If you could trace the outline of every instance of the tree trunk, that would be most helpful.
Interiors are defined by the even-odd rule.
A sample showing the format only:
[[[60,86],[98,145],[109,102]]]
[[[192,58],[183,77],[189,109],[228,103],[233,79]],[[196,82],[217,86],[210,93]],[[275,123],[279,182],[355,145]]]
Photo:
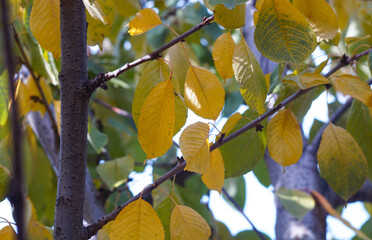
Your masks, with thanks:
[[[87,29],[85,11],[85,7],[82,1],[68,0],[61,0],[60,4],[61,36],[61,60],[62,64],[59,76],[60,81],[61,109],[61,133],[60,154],[58,184],[55,221],[54,239],[82,239],[83,233],[83,213],[86,169],[87,131],[87,110],[89,97],[85,94],[84,87],[87,82],[87,67],[86,62],[87,54],[86,33]]]

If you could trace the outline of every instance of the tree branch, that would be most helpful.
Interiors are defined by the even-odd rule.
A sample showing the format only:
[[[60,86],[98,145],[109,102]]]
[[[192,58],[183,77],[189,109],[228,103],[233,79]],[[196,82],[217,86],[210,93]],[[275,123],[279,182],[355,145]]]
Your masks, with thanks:
[[[222,190],[223,194],[227,197],[229,201],[233,203],[233,204],[237,209],[243,216],[248,222],[252,227],[254,231],[261,240],[266,240],[265,236],[258,230],[257,229],[244,212],[243,210],[239,205],[228,193],[223,187]]]
[[[221,139],[210,146],[210,151],[212,151],[220,146],[237,137],[247,131],[257,126],[261,122],[265,119],[272,115],[283,107],[309,91],[314,88],[309,88],[298,91],[259,117],[232,134],[224,138],[219,138]],[[85,228],[85,234],[84,239],[87,239],[97,233],[98,230],[102,228],[105,224],[114,219],[121,210],[130,203],[138,199],[140,195],[139,194],[130,199],[124,204],[120,206],[112,212],[99,220],[95,223],[90,225]],[[178,163],[176,167],[169,171],[161,177],[150,187],[146,187],[143,191],[143,196],[149,193],[159,185],[176,174],[183,170],[187,163],[183,160]],[[343,56],[342,60],[326,74],[323,76],[328,77],[334,73],[341,68],[357,60],[361,57],[366,55],[369,53],[370,49],[350,58],[345,56]]]
[[[5,0],[1,0],[1,19],[2,25],[1,27],[3,35],[3,48],[5,52],[5,61],[8,72],[8,82],[9,96],[12,102],[10,111],[12,138],[12,154],[13,172],[9,190],[8,197],[14,208],[14,217],[17,224],[18,233],[17,236],[18,240],[26,239],[25,206],[24,178],[23,173],[22,148],[22,133],[20,124],[18,121],[18,105],[15,96],[14,77],[15,73],[14,58],[11,37],[11,31],[9,21],[9,10],[8,2]]]
[[[86,88],[88,94],[90,94],[96,89],[100,87],[102,88],[106,88],[105,82],[109,81],[110,79],[114,78],[127,71],[139,65],[151,60],[154,60],[160,57],[160,53],[168,49],[178,43],[182,41],[187,37],[198,31],[204,27],[208,25],[214,20],[214,16],[205,19],[199,24],[195,26],[186,32],[175,38],[166,44],[162,46],[156,50],[146,55],[141,58],[129,63],[127,63],[121,67],[111,72],[98,74],[94,79],[90,81]]]
[[[95,98],[94,97],[93,101],[109,110],[121,116],[122,116],[133,119],[133,118],[132,114],[124,110],[111,105],[99,99]]]

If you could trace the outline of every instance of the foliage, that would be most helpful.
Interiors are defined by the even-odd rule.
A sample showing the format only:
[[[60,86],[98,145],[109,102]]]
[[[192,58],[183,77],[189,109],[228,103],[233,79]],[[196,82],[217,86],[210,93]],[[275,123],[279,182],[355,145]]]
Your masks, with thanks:
[[[114,76],[101,83],[101,88],[109,87],[107,91],[97,90],[90,96],[87,163],[95,185],[102,193],[107,210],[111,210],[132,197],[128,189],[131,171],[141,172],[143,162],[153,164],[153,176],[163,175],[185,159],[185,169],[193,174],[182,173],[159,187],[161,193],[152,192],[153,206],[145,201],[141,193],[138,199],[129,201],[115,218],[98,231],[98,239],[209,239],[220,239],[218,234],[227,234],[223,224],[215,221],[206,206],[199,202],[211,189],[223,193],[223,185],[242,208],[245,198],[245,185],[240,176],[252,170],[266,187],[270,184],[267,169],[262,162],[266,147],[271,157],[285,169],[288,165],[296,166],[303,152],[303,137],[300,124],[314,99],[324,92],[339,98],[339,93],[356,99],[348,113],[347,124],[331,123],[324,130],[317,121],[313,123],[311,138],[319,140],[320,145],[317,154],[320,174],[334,191],[347,202],[372,175],[372,91],[368,81],[371,75],[372,53],[365,57],[372,44],[371,3],[367,1],[350,1],[334,0],[332,6],[323,0],[258,0],[253,18],[255,25],[254,43],[263,56],[280,65],[266,76],[249,44],[245,41],[242,29],[246,23],[246,0],[233,1],[213,0],[189,4],[183,9],[176,1],[84,0],[88,24],[88,75],[93,83],[99,73],[104,72]],[[51,234],[47,227],[53,225],[55,195],[57,186],[53,166],[47,163],[48,152],[38,133],[28,128],[30,112],[40,112],[42,121],[49,117],[53,123],[56,136],[60,133],[60,102],[58,76],[61,64],[59,0],[11,1],[10,3],[17,58],[22,59],[17,66],[17,98],[20,108],[19,116],[26,134],[23,154],[30,217],[27,222],[30,234],[35,239],[51,239]],[[11,172],[10,155],[9,107],[13,104],[7,98],[6,68],[0,58],[0,200],[5,198]],[[319,199],[299,190],[280,189],[275,193],[288,211],[300,220],[312,209]],[[316,66],[312,55],[316,47],[323,49],[330,59]],[[185,125],[190,110],[206,121]],[[177,34],[186,32],[201,21],[201,26],[185,39]],[[235,111],[243,101],[250,108],[242,114]],[[7,227],[0,231],[0,236],[11,238],[11,228]],[[206,22],[211,10],[217,23]],[[241,232],[236,239],[251,236],[251,232]],[[163,46],[167,46],[155,55],[147,54]],[[347,61],[339,55],[339,51],[352,57]],[[155,8],[144,8],[140,3],[153,4]],[[165,44],[173,39],[178,40],[172,47]],[[227,122],[222,126],[219,121],[228,116]],[[122,67],[126,68],[119,74],[113,70]],[[181,150],[183,157],[177,156],[175,149]],[[357,30],[351,33],[350,26],[357,26]],[[336,69],[330,73],[328,65]],[[214,127],[220,132],[215,136]],[[174,137],[181,131],[180,138]]]

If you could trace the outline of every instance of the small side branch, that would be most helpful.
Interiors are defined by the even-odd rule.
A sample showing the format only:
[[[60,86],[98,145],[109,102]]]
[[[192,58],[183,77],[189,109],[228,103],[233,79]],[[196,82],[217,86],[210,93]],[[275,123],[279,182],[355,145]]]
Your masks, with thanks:
[[[121,67],[111,72],[105,73],[107,74],[102,73],[98,74],[94,79],[90,81],[88,86],[86,90],[89,95],[96,89],[100,87],[105,89],[105,82],[106,82],[135,67],[148,61],[153,60],[159,58],[161,53],[166,50],[178,43],[182,41],[187,37],[198,31],[204,27],[208,25],[214,20],[214,16],[205,19],[199,24],[195,26],[186,32],[154,51],[146,55],[141,58],[129,63],[127,63]]]

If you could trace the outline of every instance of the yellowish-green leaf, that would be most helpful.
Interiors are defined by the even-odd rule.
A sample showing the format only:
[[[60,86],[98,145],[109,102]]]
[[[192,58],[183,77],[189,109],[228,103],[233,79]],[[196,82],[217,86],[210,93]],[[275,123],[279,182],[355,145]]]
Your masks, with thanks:
[[[16,234],[13,228],[9,225],[7,226],[6,226],[0,230],[0,239],[5,240],[15,240],[16,238]]]
[[[138,127],[138,122],[142,106],[145,100],[150,93],[155,87],[158,84],[169,79],[170,75],[170,71],[168,66],[164,60],[156,60],[150,62],[146,67],[141,77],[136,89],[133,100],[132,107],[132,113],[134,121]],[[174,74],[171,80],[174,88],[174,90],[177,94],[175,94],[175,124],[174,135],[179,131],[186,122],[187,114],[187,109],[181,97],[177,95],[180,93],[179,83]]]
[[[233,68],[235,75],[237,81],[240,86],[241,94],[248,106],[256,111],[261,114],[265,111],[265,106],[264,106],[266,98],[267,90],[266,80],[265,79],[261,68],[253,54],[250,49],[244,40],[236,45],[234,52],[233,61]]]
[[[218,79],[213,73],[206,69],[202,67],[194,66],[190,66],[186,77],[185,86],[185,90],[184,95],[186,106],[192,110],[193,112],[202,117],[207,119],[211,119],[215,120],[219,115],[224,105],[225,92],[220,81]]]
[[[172,213],[171,218],[170,227],[171,239],[174,240],[207,240],[211,234],[210,228],[206,221],[194,210],[191,208],[186,206],[176,205]]]
[[[234,74],[232,66],[232,62],[235,45],[235,43],[231,36],[230,32],[223,34],[219,37],[217,39],[215,42],[213,50],[213,58],[215,66],[217,70],[223,79],[231,78]]]
[[[300,80],[303,86],[304,84],[305,88],[308,88],[316,86],[330,83],[330,81],[326,78],[320,74],[314,73],[305,73],[301,75],[300,76]]]
[[[55,58],[59,58],[61,53],[60,46],[60,0],[35,0],[32,7],[30,19],[30,28],[33,35],[42,47],[47,50],[53,53]]]
[[[223,127],[221,131],[216,138],[216,141],[218,141],[221,137],[223,133],[226,137],[232,130],[238,122],[242,117],[242,115],[238,112],[237,112],[232,115],[231,115]]]
[[[12,23],[14,21],[17,14],[19,10],[20,4],[21,1],[19,0],[10,0],[9,2],[8,0],[9,16],[9,22]],[[2,23],[1,21],[0,19],[0,23]]]
[[[110,240],[109,233],[110,235],[111,226],[114,221],[112,221],[108,222],[105,226],[104,224],[103,228],[98,231],[97,236],[97,240]]]
[[[225,28],[232,29],[239,28],[245,26],[245,21],[246,5],[244,4],[237,5],[234,9],[231,10],[227,8],[222,4],[218,4],[214,9],[214,13],[215,21],[223,27]]]
[[[207,171],[207,172],[203,174],[201,178],[202,180],[209,189],[218,191],[220,194],[224,184],[225,174],[224,162],[221,153],[219,149],[217,148],[211,152],[211,160],[210,167]]]
[[[108,161],[104,162],[106,163],[101,164],[96,167],[97,172],[109,189],[112,189],[117,187],[124,183],[127,179],[131,171],[133,171],[135,162],[131,155],[127,156]]]
[[[268,149],[270,156],[278,163],[284,167],[296,163],[302,155],[302,150],[303,146],[300,127],[296,118],[292,111],[288,109],[282,109],[270,120],[266,131]]]
[[[160,220],[155,211],[149,203],[140,198],[137,200],[129,204],[121,211],[113,222],[111,226],[110,235],[109,233],[110,240],[146,240],[150,239],[155,240],[164,240],[164,233],[163,226]]]
[[[25,84],[20,80],[18,89],[17,98],[19,102],[20,106],[20,111],[22,115],[26,114],[30,111],[40,111],[41,114],[45,114],[46,110],[45,106],[42,102],[42,97],[34,80],[30,74]],[[52,94],[50,86],[45,82],[44,78],[41,78],[39,81],[41,89],[45,95],[47,103],[50,104],[52,101]]]
[[[331,6],[324,0],[313,0],[309,1],[305,0],[293,0],[293,4],[306,18],[314,30],[315,34],[319,37],[319,40],[327,40],[332,39],[337,35],[338,27],[337,18]]]
[[[59,134],[60,133],[61,123],[61,115],[60,117],[61,109],[61,101],[59,100],[53,100],[53,105],[55,114],[55,118],[58,129]]]
[[[357,5],[359,1],[354,1],[336,0],[332,0],[332,5],[335,10],[337,16],[338,22],[340,28],[342,32],[347,25],[348,25],[349,19],[355,12],[357,8],[356,4]]]
[[[110,32],[111,28],[112,27],[108,24],[104,24],[101,20],[92,18],[87,12],[86,16],[88,24],[87,33],[87,44],[91,46],[98,44],[102,50],[102,44],[103,40],[108,33]]]
[[[30,221],[27,226],[28,234],[28,239],[33,240],[53,240],[52,232],[46,227],[44,225],[37,221]]]
[[[301,220],[305,215],[315,207],[315,201],[313,197],[309,194],[302,191],[293,189],[289,189],[281,187],[275,193],[275,194],[283,205],[288,211],[291,215]]]
[[[351,44],[360,42],[370,38],[371,36],[369,35],[365,35],[367,36],[350,37],[346,37],[344,40],[344,41],[347,45],[351,45]]]
[[[360,79],[356,76],[355,76],[344,74],[345,75],[335,76],[331,78],[332,83],[337,91],[340,92],[345,95],[349,95],[354,98],[357,99],[362,102],[368,107],[372,107],[372,91],[369,85],[365,82]]]
[[[100,20],[103,24],[107,25],[111,25],[113,21],[114,17],[114,5],[113,0],[94,0],[91,4],[91,1],[87,0],[83,0],[86,9],[91,17],[97,20]]]
[[[265,0],[261,8],[254,35],[254,40],[258,50],[260,51],[262,55],[275,62],[290,62],[298,65],[309,57],[316,47],[316,39],[313,31],[309,24],[300,12],[287,0]]]
[[[323,132],[322,137],[317,155],[319,167],[321,174],[334,191],[345,200],[349,198],[359,190],[364,183],[367,177],[368,169],[366,158],[358,144],[350,134],[345,130],[330,123]]]
[[[162,24],[161,20],[157,14],[153,9],[148,8],[144,9],[143,9],[136,13],[136,17],[128,23],[128,27],[129,29],[128,33],[132,36],[141,34],[161,24]]]
[[[257,0],[256,3],[255,7],[257,11],[256,10],[253,14],[253,19],[254,25],[257,25],[258,18],[260,13],[260,11],[264,2],[264,0]]]
[[[212,5],[222,4],[229,9],[234,9],[237,5],[246,3],[249,0],[209,0],[209,3]]]
[[[209,125],[201,122],[197,122],[188,126],[181,134],[179,143],[182,153],[187,164],[185,170],[196,172],[202,174],[206,173],[210,166],[210,161],[211,157],[210,153],[208,137],[209,133]]]
[[[114,2],[115,10],[120,14],[125,17],[130,17],[141,9],[141,5],[140,5],[139,1],[127,0],[113,0]]]
[[[328,59],[322,62],[322,63],[318,65],[314,71],[315,74],[320,74],[327,65],[329,60],[329,58],[326,58]]]
[[[150,92],[142,106],[138,123],[138,139],[141,146],[145,152],[148,159],[158,157],[166,153],[168,149],[172,146],[173,141],[172,141],[175,125],[175,105],[174,90],[170,79],[160,83]]]

